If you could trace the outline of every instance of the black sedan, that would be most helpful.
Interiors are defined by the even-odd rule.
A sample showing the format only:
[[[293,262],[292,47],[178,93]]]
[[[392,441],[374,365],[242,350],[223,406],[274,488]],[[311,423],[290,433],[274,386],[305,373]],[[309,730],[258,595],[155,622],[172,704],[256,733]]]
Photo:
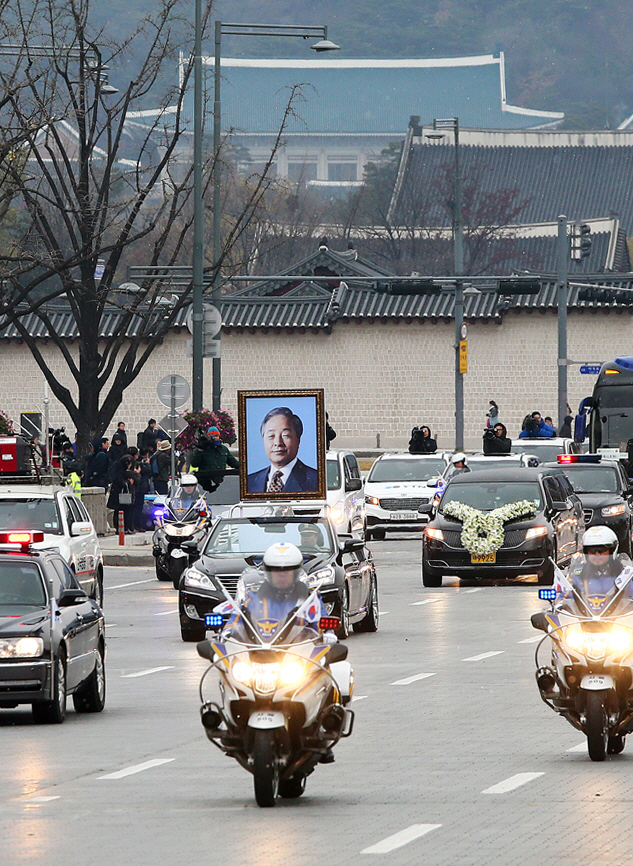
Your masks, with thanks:
[[[247,569],[256,569],[261,563],[264,553],[272,544],[283,541],[295,544],[303,553],[305,569],[311,584],[321,583],[320,594],[327,612],[340,618],[341,624],[337,633],[340,638],[347,637],[351,626],[357,631],[376,631],[378,626],[378,591],[376,573],[371,553],[358,536],[338,536],[329,518],[305,516],[234,517],[220,518],[215,524],[202,548],[199,560],[183,574],[179,588],[179,611],[182,640],[198,642],[206,637],[205,615],[212,612],[215,606],[226,599],[221,587],[234,597],[242,573]]]
[[[537,574],[539,583],[552,584],[554,559],[560,566],[566,564],[577,550],[583,527],[582,508],[568,481],[560,469],[539,469],[529,468],[473,472],[454,477],[445,488],[436,515],[425,528],[422,551],[422,583],[428,587],[441,587],[443,575],[456,575],[460,578],[482,579],[515,577],[526,574]],[[444,512],[450,504],[462,503],[485,513],[526,499],[534,504],[534,514],[505,522],[503,543],[495,552],[483,554],[470,552],[462,541],[463,522]]]
[[[29,545],[43,533],[0,533],[0,708],[13,708],[21,704],[31,704],[34,721],[38,723],[61,723],[65,719],[67,696],[72,694],[76,712],[100,712],[105,706],[105,628],[103,614],[97,602],[89,598],[62,557],[53,549],[34,549]]]
[[[582,504],[585,528],[596,525],[606,525],[617,534],[619,542],[619,551],[631,557],[633,553],[632,537],[633,529],[633,490],[622,464],[616,460],[606,460],[597,455],[562,455],[556,464],[550,463],[544,465],[562,469],[570,481]]]

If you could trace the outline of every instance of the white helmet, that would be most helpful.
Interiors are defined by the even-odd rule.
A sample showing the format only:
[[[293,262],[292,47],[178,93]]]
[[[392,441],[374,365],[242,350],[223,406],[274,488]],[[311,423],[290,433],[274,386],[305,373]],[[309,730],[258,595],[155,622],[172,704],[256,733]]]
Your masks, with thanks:
[[[197,477],[190,473],[188,473],[181,476],[180,485],[181,487],[190,486],[196,486],[198,483]]]
[[[303,573],[303,556],[299,548],[289,542],[278,542],[267,549],[264,555],[262,563],[264,571],[264,578],[275,591],[283,595],[291,593],[298,582]],[[272,580],[276,572],[287,572],[292,571],[292,582],[283,589]]]
[[[591,553],[594,548],[604,548],[608,549],[611,555],[616,555],[618,548],[618,539],[616,534],[608,526],[601,525],[591,527],[584,532],[582,539],[582,543],[583,553]]]
[[[451,456],[451,464],[455,465],[461,461],[465,466],[467,463],[467,458],[465,453],[461,452],[458,452]]]

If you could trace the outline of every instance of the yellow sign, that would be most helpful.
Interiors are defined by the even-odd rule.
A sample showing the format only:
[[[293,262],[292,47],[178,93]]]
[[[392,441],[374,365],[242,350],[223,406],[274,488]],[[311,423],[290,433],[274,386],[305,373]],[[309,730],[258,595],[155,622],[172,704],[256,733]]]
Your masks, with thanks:
[[[459,372],[462,374],[466,374],[468,371],[468,340],[460,340],[459,345]]]

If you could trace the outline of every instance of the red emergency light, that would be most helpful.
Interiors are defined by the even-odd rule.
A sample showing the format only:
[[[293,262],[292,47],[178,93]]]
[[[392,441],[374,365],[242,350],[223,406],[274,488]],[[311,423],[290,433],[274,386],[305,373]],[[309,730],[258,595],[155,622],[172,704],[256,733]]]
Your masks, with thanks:
[[[319,626],[320,630],[325,631],[333,631],[337,629],[340,625],[340,620],[338,617],[328,616],[322,616],[319,621]]]
[[[27,531],[8,531],[6,532],[0,532],[0,545],[14,545],[19,546],[23,549],[27,549],[32,544],[44,541],[44,533],[40,531],[29,532]]]
[[[581,455],[563,454],[557,456],[557,462],[560,464],[575,464],[579,463],[596,464],[601,462],[601,455]]]

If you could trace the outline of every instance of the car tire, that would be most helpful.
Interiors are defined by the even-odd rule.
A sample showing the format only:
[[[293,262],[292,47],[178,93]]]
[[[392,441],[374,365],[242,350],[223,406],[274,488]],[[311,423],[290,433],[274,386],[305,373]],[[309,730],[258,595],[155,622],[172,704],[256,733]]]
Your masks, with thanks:
[[[73,695],[74,708],[77,713],[95,713],[100,712],[105,708],[106,688],[105,659],[105,650],[102,642],[100,642],[96,654],[95,667],[90,675]]]
[[[103,585],[104,578],[102,565],[100,564],[97,568],[95,576],[95,586],[92,597],[97,603],[103,610],[104,596],[104,583]]]
[[[424,549],[422,555],[421,570],[423,586],[429,588],[438,588],[442,586],[442,576],[431,573],[425,564],[424,555]]]
[[[353,625],[354,631],[358,633],[372,633],[377,631],[379,626],[379,610],[377,580],[374,575],[372,582],[372,586],[367,614],[361,621]]]
[[[350,633],[349,610],[349,594],[346,586],[343,591],[343,599],[339,603],[336,610],[336,615],[340,621],[340,625],[335,631],[335,635],[339,640],[343,640],[347,639]]]
[[[181,637],[183,642],[193,642],[197,643],[204,640],[206,636],[206,629],[204,625],[193,624],[185,626],[181,624]]]
[[[59,724],[65,721],[67,696],[66,663],[64,651],[60,650],[53,669],[53,687],[51,700],[33,702],[32,707],[33,718],[36,724]]]

